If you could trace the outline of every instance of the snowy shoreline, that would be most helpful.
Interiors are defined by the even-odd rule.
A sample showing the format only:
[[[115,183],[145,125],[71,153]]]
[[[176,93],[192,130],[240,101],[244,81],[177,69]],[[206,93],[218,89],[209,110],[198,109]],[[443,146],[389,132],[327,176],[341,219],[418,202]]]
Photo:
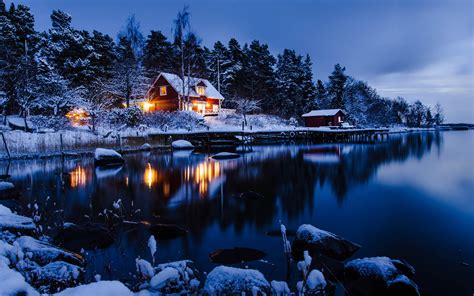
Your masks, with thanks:
[[[10,159],[37,159],[59,157],[63,156],[68,157],[86,156],[93,155],[95,148],[100,147],[110,148],[119,150],[123,153],[129,153],[153,150],[160,150],[167,151],[171,149],[171,145],[159,142],[157,144],[153,137],[161,136],[177,136],[202,135],[210,133],[217,134],[236,133],[252,136],[253,134],[269,132],[277,134],[287,134],[312,131],[324,133],[348,133],[353,132],[376,131],[385,132],[389,134],[435,131],[442,131],[442,129],[428,128],[407,128],[403,127],[376,129],[372,128],[344,129],[333,129],[326,127],[315,128],[299,127],[282,127],[271,129],[257,128],[251,130],[247,129],[243,131],[235,127],[231,127],[215,129],[177,130],[162,131],[155,129],[151,129],[140,131],[137,129],[129,129],[120,133],[114,133],[110,130],[104,135],[100,135],[79,129],[75,130],[63,130],[47,133],[32,133],[15,130],[13,131],[4,131],[3,134],[6,140],[10,154]],[[9,159],[8,154],[3,143],[0,143],[0,161]],[[119,145],[117,141],[121,141]]]

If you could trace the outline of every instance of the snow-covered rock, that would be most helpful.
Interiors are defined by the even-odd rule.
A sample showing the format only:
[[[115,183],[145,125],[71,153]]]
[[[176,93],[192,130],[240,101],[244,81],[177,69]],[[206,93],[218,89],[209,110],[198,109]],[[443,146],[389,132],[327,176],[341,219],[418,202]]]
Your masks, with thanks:
[[[303,224],[298,228],[295,239],[292,246],[293,254],[295,258],[301,258],[304,250],[308,250],[311,256],[316,257],[320,254],[339,260],[345,260],[354,254],[360,247],[360,246],[336,235],[327,231],[319,229],[309,224]]]
[[[150,150],[151,149],[151,145],[148,143],[144,143],[141,147],[141,149],[146,150]]]
[[[239,158],[240,156],[240,155],[236,153],[226,152],[222,152],[215,154],[211,156],[214,159],[232,159]]]
[[[15,189],[15,187],[13,183],[0,181],[0,200],[11,199],[15,199],[19,197],[20,196],[19,192]]]
[[[344,270],[344,285],[350,295],[372,296],[379,295],[385,295],[416,296],[420,295],[417,285],[411,279],[414,274],[414,268],[408,264],[398,260],[393,260],[387,257],[370,257],[368,258],[356,259],[346,263]]]
[[[273,295],[280,296],[290,295],[291,293],[291,292],[286,282],[282,281],[277,281],[273,280],[272,282],[271,280],[271,284]]]
[[[137,270],[143,277],[147,278],[151,278],[153,277],[155,273],[154,269],[151,264],[147,261],[143,259],[136,259],[136,266]]]
[[[9,116],[7,120],[10,128],[20,130],[25,130],[25,122],[24,118],[19,117],[15,116]],[[31,131],[35,129],[36,129],[36,127],[30,120],[26,120],[27,127],[26,128],[27,131]]]
[[[84,258],[80,255],[57,247],[50,244],[46,242],[35,239],[29,236],[23,236],[15,240],[19,245],[24,253],[28,255],[29,258],[41,265],[44,265],[54,261],[64,261],[76,265],[83,265],[85,262]]]
[[[64,289],[70,287],[74,286],[81,282],[83,274],[83,269],[75,265],[70,264],[62,261],[56,261],[35,269],[30,272],[29,275],[34,286],[36,286],[40,292],[49,293]]]
[[[321,291],[325,289],[327,284],[323,274],[318,270],[314,269],[308,275],[306,283],[310,291]]]
[[[14,189],[15,187],[13,183],[9,182],[0,182],[0,191],[4,191]]]
[[[211,295],[218,295],[227,294],[231,295],[244,293],[251,294],[259,291],[262,293],[270,294],[271,286],[262,274],[258,270],[248,269],[242,269],[224,266],[218,266],[211,271],[208,275],[203,290]]]
[[[89,295],[112,296],[133,296],[133,293],[122,283],[118,281],[101,281],[66,289],[59,293],[53,294],[56,296],[82,296]]]
[[[14,233],[18,232],[23,233],[32,233],[36,228],[36,227],[32,219],[27,217],[22,216],[12,213],[10,209],[0,204],[0,231],[4,231],[7,230]]]
[[[187,150],[194,149],[194,145],[188,141],[184,140],[175,140],[177,141],[173,141],[171,145],[173,149],[178,150]]]
[[[155,290],[160,290],[170,284],[177,284],[180,276],[178,271],[174,268],[170,267],[166,267],[150,279],[150,287]]]
[[[12,295],[39,296],[39,293],[25,281],[25,278],[18,272],[9,268],[7,264],[6,265],[2,259],[3,256],[0,256],[0,295]]]
[[[98,165],[116,165],[123,164],[124,160],[120,153],[112,149],[98,148],[95,151],[94,156],[95,164]]]

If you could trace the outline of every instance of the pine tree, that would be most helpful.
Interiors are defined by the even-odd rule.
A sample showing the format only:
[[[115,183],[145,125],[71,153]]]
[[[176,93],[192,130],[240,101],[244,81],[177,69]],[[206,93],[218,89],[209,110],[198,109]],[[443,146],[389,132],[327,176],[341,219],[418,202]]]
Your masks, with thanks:
[[[277,106],[280,114],[286,117],[296,116],[301,111],[302,111],[305,104],[305,99],[303,96],[302,73],[302,57],[296,54],[294,50],[285,49],[283,53],[279,55],[275,73],[276,77],[278,99]]]
[[[144,68],[146,72],[146,76],[152,79],[157,77],[160,72],[169,72],[173,70],[173,49],[171,44],[163,34],[159,31],[151,31],[147,38],[145,44],[143,62]]]
[[[226,78],[228,74],[229,67],[232,65],[229,59],[229,53],[226,48],[224,44],[219,41],[217,41],[214,45],[212,52],[207,49],[207,53],[206,57],[209,76],[210,82],[217,86],[218,91],[227,96],[227,91]]]
[[[318,79],[316,85],[316,91],[315,89],[316,95],[315,104],[317,107],[317,109],[320,109],[329,108],[328,97],[327,91],[325,86],[322,80]]]
[[[343,100],[345,85],[348,77],[344,74],[345,68],[340,66],[340,64],[336,64],[333,72],[329,77],[329,83],[328,92],[331,98],[332,103],[331,106],[332,108],[345,109],[344,102],[344,98]]]
[[[100,78],[108,79],[112,77],[114,65],[117,59],[115,49],[115,45],[112,38],[109,36],[100,32],[94,30],[91,37],[90,42],[93,49],[92,53],[90,56],[90,65],[95,77]]]
[[[243,51],[240,45],[236,39],[232,38],[228,44],[228,52],[229,66],[227,70],[224,74],[222,78],[222,82],[224,86],[227,96],[233,97],[236,96],[244,96],[243,92],[241,88],[247,79],[245,75],[244,67],[245,59]]]
[[[304,61],[302,65],[302,83],[301,81],[302,86],[303,106],[303,110],[300,110],[301,112],[306,113],[318,107],[315,103],[316,88],[313,81],[312,62],[310,56],[307,54]]]

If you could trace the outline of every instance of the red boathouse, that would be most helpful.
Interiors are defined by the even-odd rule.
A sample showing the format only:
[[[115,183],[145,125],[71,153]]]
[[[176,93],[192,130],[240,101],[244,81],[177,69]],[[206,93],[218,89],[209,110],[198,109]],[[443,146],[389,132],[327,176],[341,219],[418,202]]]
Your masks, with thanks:
[[[322,110],[314,110],[308,113],[302,115],[305,122],[305,126],[308,127],[335,126],[341,126],[344,121],[345,116],[346,112],[341,109],[324,109]]]

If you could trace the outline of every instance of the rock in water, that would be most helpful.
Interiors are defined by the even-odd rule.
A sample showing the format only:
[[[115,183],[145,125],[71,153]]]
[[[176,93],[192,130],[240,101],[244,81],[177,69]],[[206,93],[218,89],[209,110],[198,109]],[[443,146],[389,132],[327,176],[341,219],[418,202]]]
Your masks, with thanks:
[[[188,141],[184,140],[175,140],[177,141],[173,141],[171,145],[174,150],[191,150],[195,148],[193,144]]]
[[[393,260],[387,257],[369,257],[371,258],[356,259],[347,263],[344,268],[344,285],[349,295],[372,296],[380,295],[401,296],[420,296],[417,285],[412,280],[414,273],[414,268],[408,264],[398,260]]]
[[[236,247],[232,249],[219,249],[209,254],[210,260],[213,262],[223,264],[234,264],[244,262],[252,261],[261,259],[267,255],[264,252],[256,249]]]
[[[20,195],[20,194],[15,188],[14,184],[13,184],[9,182],[1,182],[0,180],[0,200],[13,199],[17,199]]]
[[[153,224],[149,226],[149,231],[154,235],[156,239],[161,240],[171,239],[186,235],[188,231],[184,229],[177,225],[173,224]]]
[[[295,239],[292,246],[293,255],[297,260],[302,259],[303,251],[307,249],[312,257],[317,257],[318,254],[322,254],[329,257],[339,260],[345,260],[354,254],[360,247],[360,246],[334,234],[317,228],[309,224],[303,224],[298,228]]]
[[[16,240],[23,252],[29,254],[29,258],[41,265],[45,265],[51,262],[56,261],[64,261],[76,265],[84,265],[85,261],[81,255],[64,250],[54,246],[46,242],[41,241],[33,238],[29,236],[22,236]]]
[[[134,294],[122,283],[118,281],[99,281],[67,289],[54,295],[57,296],[82,296],[86,295],[109,296],[133,296]]]
[[[271,295],[271,289],[270,285],[263,275],[258,270],[248,269],[242,269],[224,266],[217,266],[208,275],[204,287],[204,291],[211,295],[239,295],[243,293],[247,295],[256,295],[257,293]]]
[[[83,273],[83,269],[71,264],[61,261],[56,261],[35,269],[31,271],[30,275],[32,284],[33,286],[38,287],[41,292],[46,293],[56,292],[56,291],[71,287],[76,285],[82,281]]]
[[[54,240],[56,244],[66,249],[74,251],[79,252],[82,248],[87,250],[98,248],[106,248],[114,242],[114,239],[110,232],[105,228],[98,225],[92,224],[87,224],[83,226],[79,226],[75,224],[71,223],[65,223],[63,227],[56,236]]]
[[[265,197],[261,194],[253,191],[248,191],[240,194],[239,196],[241,199],[252,200],[257,200],[262,199]]]
[[[228,159],[232,159],[239,158],[240,156],[240,155],[236,153],[225,152],[221,152],[216,154],[212,156],[210,156],[214,159],[223,160]]]
[[[95,165],[99,166],[112,165],[120,165],[124,163],[124,161],[123,157],[119,153],[114,150],[110,149],[98,148],[95,151],[94,157],[94,161]]]
[[[16,233],[30,234],[35,231],[36,227],[32,219],[27,217],[22,216],[12,213],[10,209],[0,204],[0,231],[4,231],[7,230],[11,232]]]

